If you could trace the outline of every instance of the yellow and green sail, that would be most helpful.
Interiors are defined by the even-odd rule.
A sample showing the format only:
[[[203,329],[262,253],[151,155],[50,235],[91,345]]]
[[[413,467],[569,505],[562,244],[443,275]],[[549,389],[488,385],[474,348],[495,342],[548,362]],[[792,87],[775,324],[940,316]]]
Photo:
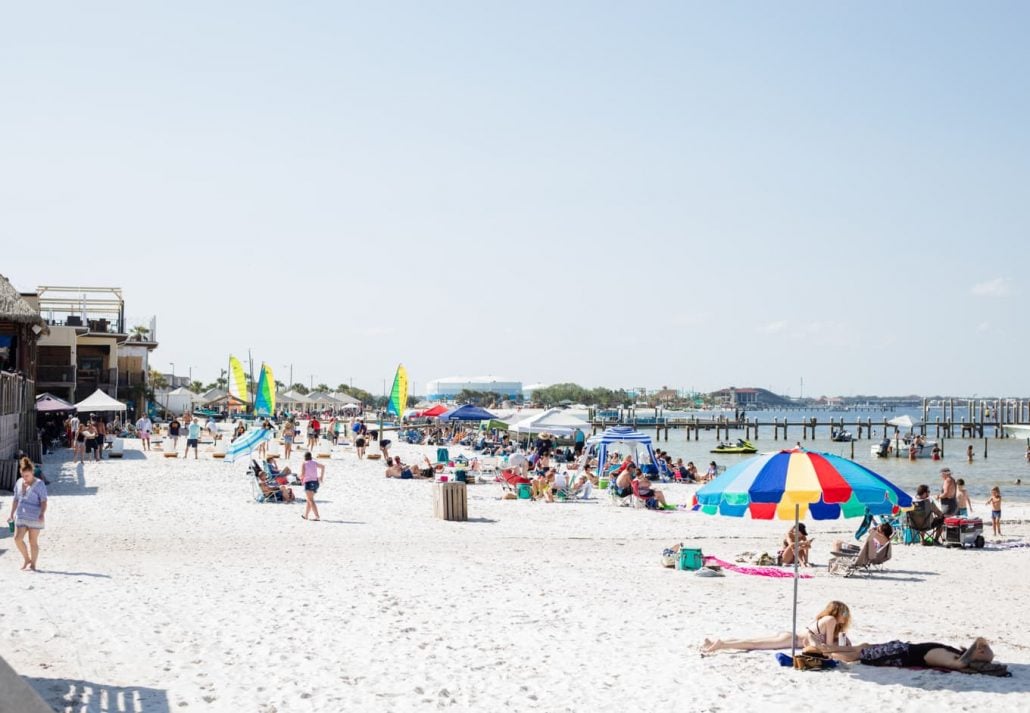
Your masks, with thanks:
[[[403,418],[407,403],[408,397],[408,380],[406,371],[403,365],[399,365],[396,372],[391,392],[387,406],[387,412],[396,415],[398,419]]]
[[[270,416],[274,414],[275,410],[275,383],[273,374],[270,366],[266,363],[262,363],[260,375],[255,396],[255,413],[260,416]]]
[[[239,359],[234,356],[230,356],[229,364],[228,387],[228,394],[244,404],[250,404],[250,399],[248,384],[248,380],[242,364]]]

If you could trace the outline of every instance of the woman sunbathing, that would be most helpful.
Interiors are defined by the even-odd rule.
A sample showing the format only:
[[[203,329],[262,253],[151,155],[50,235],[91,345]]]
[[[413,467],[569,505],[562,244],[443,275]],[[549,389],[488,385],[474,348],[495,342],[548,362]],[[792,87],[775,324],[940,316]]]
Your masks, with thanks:
[[[977,637],[969,648],[965,650],[934,642],[924,643],[901,642],[896,640],[880,644],[862,644],[858,646],[842,646],[824,645],[814,646],[809,649],[845,662],[858,662],[865,665],[892,667],[923,667],[940,668],[958,671],[976,670],[993,661],[994,655],[985,638]]]
[[[878,553],[891,542],[893,534],[893,527],[888,523],[882,523],[872,530],[868,538],[872,541],[870,555]],[[847,553],[852,552],[856,554],[862,549],[855,545],[838,540],[834,542],[832,553]]]
[[[830,643],[837,643],[839,635],[846,632],[850,624],[850,611],[847,605],[838,601],[831,601],[816,617],[812,624],[801,635],[785,632],[769,637],[753,639],[718,640],[712,641],[706,638],[701,648],[702,654],[707,654],[729,649],[746,651],[755,650],[770,650],[791,648],[793,642],[796,647],[823,646]]]

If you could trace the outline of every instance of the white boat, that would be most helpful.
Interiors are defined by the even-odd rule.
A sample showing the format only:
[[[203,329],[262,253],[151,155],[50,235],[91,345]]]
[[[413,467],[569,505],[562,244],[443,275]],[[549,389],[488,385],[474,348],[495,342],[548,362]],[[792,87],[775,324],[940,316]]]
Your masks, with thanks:
[[[921,442],[915,437],[910,434],[904,437],[886,438],[877,443],[872,444],[870,450],[871,455],[875,457],[934,458],[935,450],[939,457],[942,453],[937,441],[925,439]]]
[[[1007,436],[1017,438],[1026,439],[1030,439],[1030,425],[1004,424],[1002,427]]]

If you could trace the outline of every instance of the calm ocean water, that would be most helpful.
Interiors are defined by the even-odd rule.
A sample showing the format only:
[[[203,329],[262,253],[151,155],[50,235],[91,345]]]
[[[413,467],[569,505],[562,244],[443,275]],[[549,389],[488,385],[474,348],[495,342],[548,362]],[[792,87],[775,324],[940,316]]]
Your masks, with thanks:
[[[828,429],[819,428],[816,439],[802,439],[801,427],[791,427],[788,440],[774,440],[772,428],[764,426],[774,419],[788,417],[791,423],[815,416],[821,422],[844,417],[847,430],[858,433],[854,426],[856,419],[871,418],[878,437],[874,442],[864,438],[854,442],[854,460],[875,471],[911,494],[921,482],[929,485],[933,493],[939,492],[939,469],[947,464],[956,478],[964,478],[977,514],[984,515],[987,509],[982,504],[993,486],[1000,487],[1003,497],[1012,502],[1030,502],[1030,466],[1025,459],[1027,444],[1025,440],[1013,438],[993,438],[993,429],[987,428],[986,455],[984,439],[941,439],[945,458],[937,463],[925,457],[913,462],[905,458],[877,458],[870,453],[870,445],[883,436],[882,420],[908,414],[916,423],[922,418],[918,410],[899,410],[895,412],[757,411],[747,414],[749,420],[757,419],[762,426],[759,440],[751,439],[760,452],[792,448],[799,440],[804,448],[851,458],[853,444],[830,441]],[[717,444],[714,431],[701,432],[699,440],[686,441],[686,430],[669,431],[669,441],[662,440],[655,444],[675,457],[693,461],[702,473],[712,459],[720,465],[730,466],[754,456],[710,453]],[[933,421],[937,414],[930,412],[927,439],[935,439]],[[966,449],[971,443],[974,447],[975,458],[971,464],[966,461]],[[743,438],[743,429],[730,431],[730,439]],[[1016,479],[1023,480],[1023,485],[1015,485]],[[888,433],[893,436],[893,426]]]

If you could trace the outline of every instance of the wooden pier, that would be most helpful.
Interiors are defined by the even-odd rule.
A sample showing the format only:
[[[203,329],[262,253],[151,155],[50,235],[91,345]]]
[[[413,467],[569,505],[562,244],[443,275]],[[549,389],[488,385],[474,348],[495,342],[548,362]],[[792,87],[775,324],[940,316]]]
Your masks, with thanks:
[[[818,429],[831,433],[835,430],[850,432],[853,440],[893,437],[896,433],[903,435],[910,430],[892,425],[887,417],[878,422],[870,418],[849,420],[845,417],[820,420],[816,417],[791,421],[788,417],[778,418],[763,422],[756,418],[735,419],[723,417],[703,418],[696,416],[677,418],[663,417],[656,408],[654,416],[638,416],[636,410],[620,410],[616,419],[598,419],[593,412],[588,418],[594,433],[612,426],[630,426],[640,430],[656,430],[655,440],[668,440],[670,430],[686,429],[686,439],[699,440],[702,432],[714,432],[715,440],[730,440],[733,431],[733,438],[758,439],[771,430],[773,440],[804,440],[815,439]],[[982,401],[967,401],[965,409],[960,409],[956,418],[955,399],[945,402],[942,409],[944,417],[936,416],[933,422],[928,422],[929,406],[925,398],[922,404],[923,421],[912,428],[911,432],[936,439],[961,438],[1007,438],[1002,425],[1011,424],[1030,424],[1030,399]]]

